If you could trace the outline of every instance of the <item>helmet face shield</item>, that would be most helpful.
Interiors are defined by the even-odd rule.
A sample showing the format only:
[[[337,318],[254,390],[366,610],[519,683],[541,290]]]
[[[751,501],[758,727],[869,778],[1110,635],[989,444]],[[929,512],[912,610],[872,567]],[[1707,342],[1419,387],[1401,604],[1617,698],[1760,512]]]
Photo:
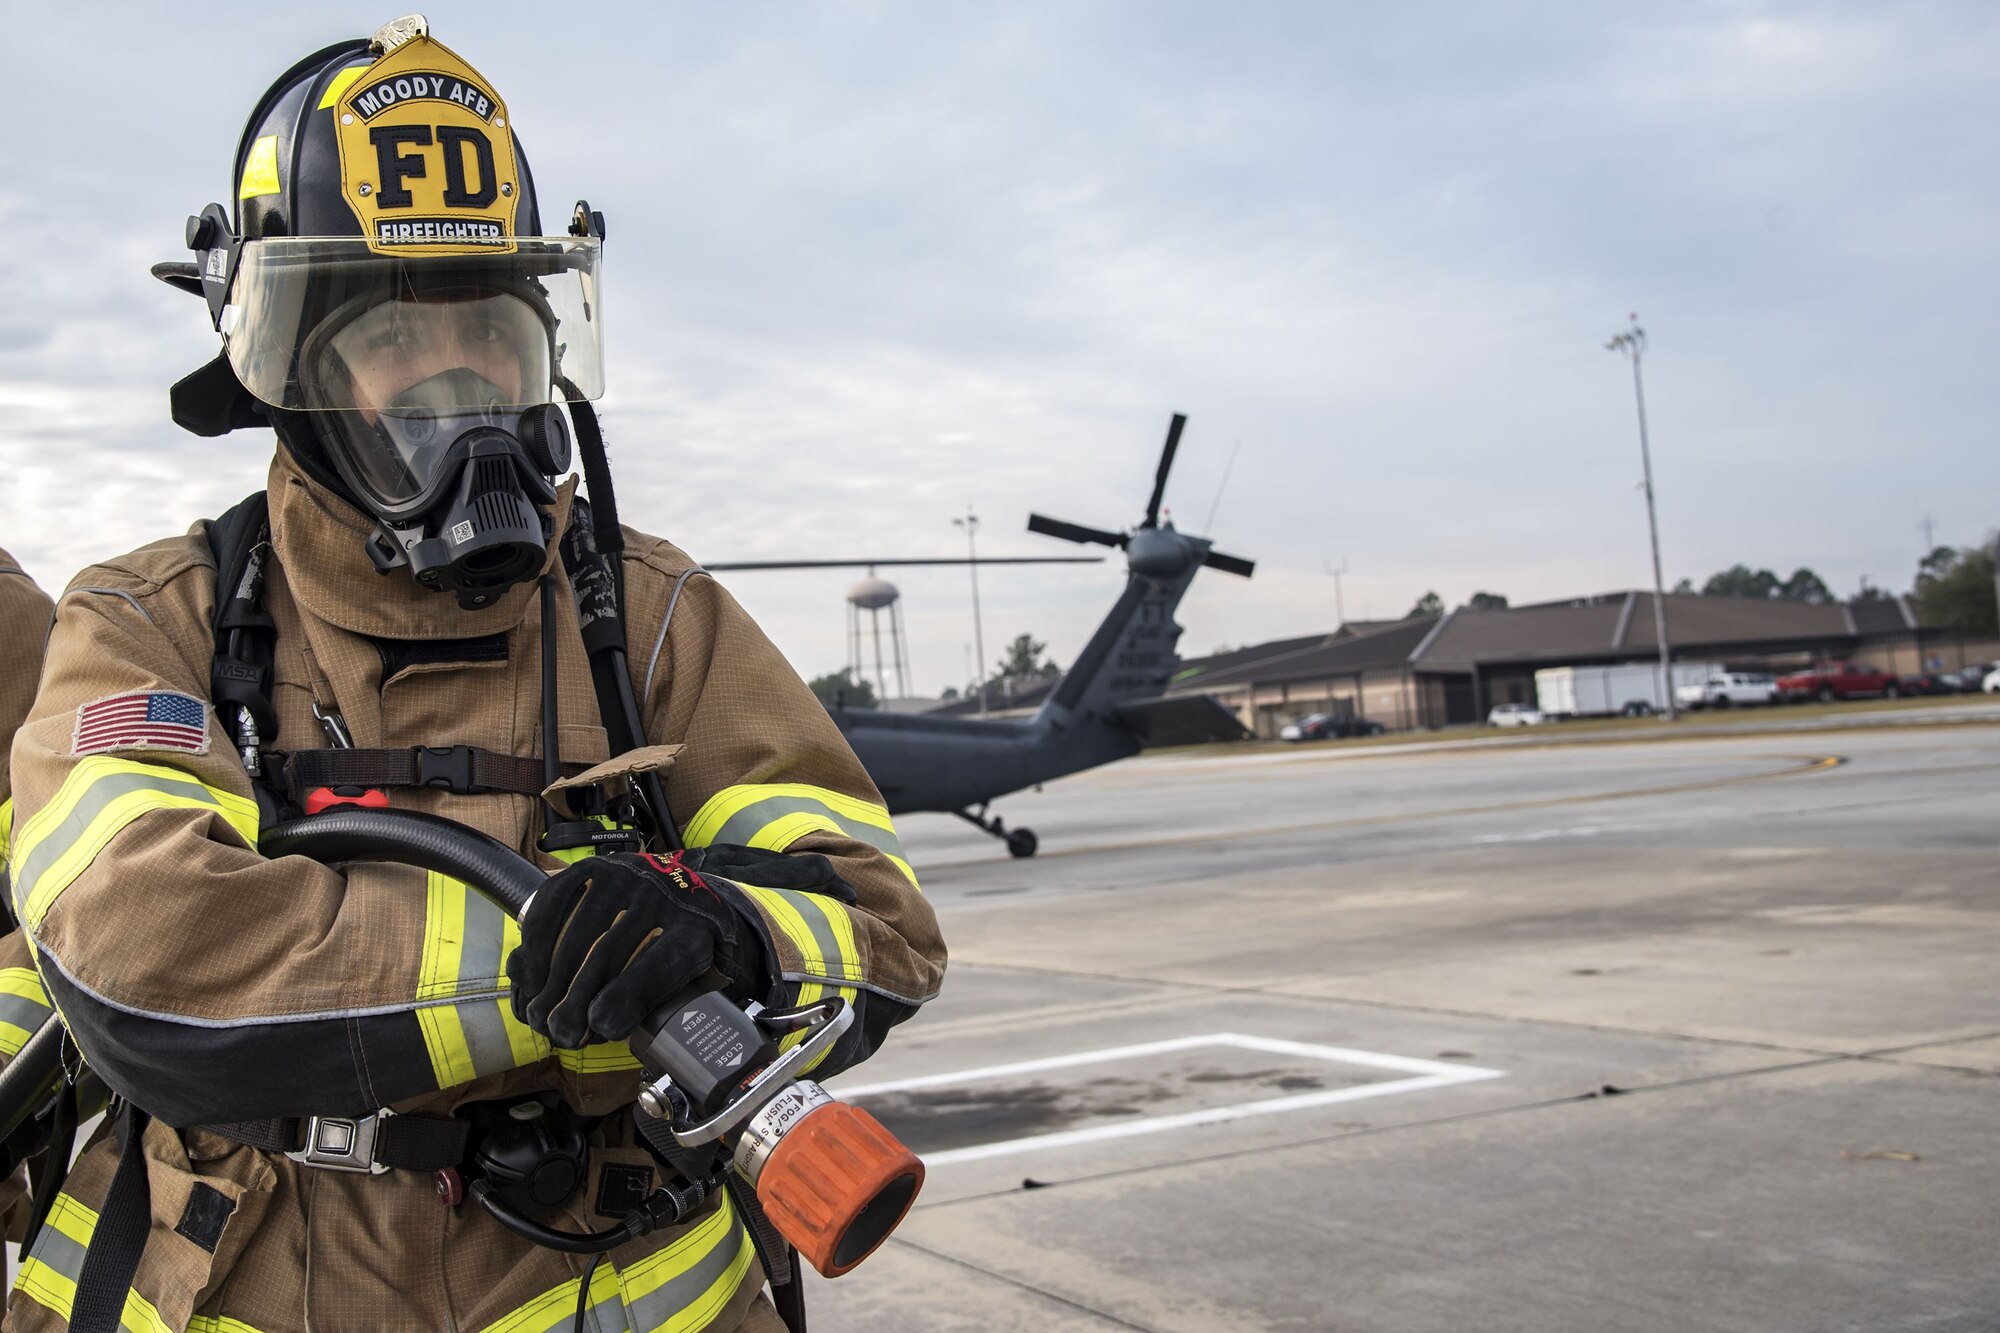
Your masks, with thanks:
[[[602,248],[595,238],[522,238],[513,253],[423,259],[382,253],[361,237],[264,239],[245,244],[221,320],[224,350],[243,387],[266,405],[294,411],[377,411],[412,385],[453,368],[474,369],[502,395],[495,405],[519,409],[560,400],[560,381],[588,400],[602,396],[603,379],[598,271]]]

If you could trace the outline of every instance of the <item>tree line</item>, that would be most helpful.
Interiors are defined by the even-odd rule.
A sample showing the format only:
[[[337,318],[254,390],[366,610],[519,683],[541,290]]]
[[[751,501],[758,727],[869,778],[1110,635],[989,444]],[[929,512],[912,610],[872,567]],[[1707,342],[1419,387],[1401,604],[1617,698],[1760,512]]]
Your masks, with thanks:
[[[1908,594],[1921,624],[1946,628],[1968,637],[2000,636],[2000,603],[1996,602],[1994,542],[1979,546],[1939,546],[1921,559]],[[1782,579],[1774,570],[1738,563],[1714,574],[1697,588],[1692,579],[1683,578],[1671,589],[1675,594],[1760,599],[1825,605],[1840,600],[1821,576],[1807,567],[1799,567]],[[1418,599],[1404,618],[1443,616],[1447,604],[1434,589]],[[1503,610],[1510,604],[1504,595],[1477,591],[1458,610]],[[1852,601],[1884,600],[1894,595],[1863,577]]]
[[[1028,686],[1051,680],[1062,673],[1056,661],[1044,657],[1048,644],[1024,633],[1012,640],[986,677],[990,699],[1003,702]],[[877,708],[880,703],[871,680],[856,676],[850,666],[815,678],[807,683],[824,704],[852,708]],[[975,679],[962,688],[947,685],[941,697],[946,700],[977,695],[980,683]]]

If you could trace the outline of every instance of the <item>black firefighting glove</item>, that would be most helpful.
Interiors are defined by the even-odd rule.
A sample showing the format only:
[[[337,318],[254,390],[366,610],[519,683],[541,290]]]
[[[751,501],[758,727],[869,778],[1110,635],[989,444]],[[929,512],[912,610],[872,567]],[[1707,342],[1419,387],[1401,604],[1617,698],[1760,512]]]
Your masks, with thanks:
[[[698,872],[677,856],[669,861],[648,854],[618,853],[585,859],[557,873],[538,889],[521,924],[521,943],[506,959],[514,1015],[560,1048],[581,1048],[594,1032],[601,1040],[625,1039],[649,1012],[682,996],[712,971],[720,973],[732,998],[759,998],[766,974],[759,936],[724,896],[733,890],[714,873]]]

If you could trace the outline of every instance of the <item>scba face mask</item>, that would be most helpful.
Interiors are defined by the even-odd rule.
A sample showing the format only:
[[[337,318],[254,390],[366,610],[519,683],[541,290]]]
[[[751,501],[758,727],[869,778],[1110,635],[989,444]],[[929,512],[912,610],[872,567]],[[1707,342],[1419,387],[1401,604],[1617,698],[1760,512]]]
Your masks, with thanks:
[[[552,526],[545,509],[557,499],[553,479],[569,471],[572,445],[562,413],[551,401],[551,322],[539,283],[517,290],[453,280],[450,285],[350,301],[307,338],[301,395],[321,444],[348,488],[379,522],[367,553],[380,572],[406,565],[420,586],[454,593],[460,605],[473,610],[540,572]]]

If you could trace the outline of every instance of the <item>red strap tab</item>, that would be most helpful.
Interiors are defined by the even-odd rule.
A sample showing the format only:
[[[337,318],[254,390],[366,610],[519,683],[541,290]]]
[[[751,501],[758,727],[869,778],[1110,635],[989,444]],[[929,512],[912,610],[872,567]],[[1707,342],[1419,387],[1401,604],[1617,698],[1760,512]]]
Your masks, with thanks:
[[[304,804],[306,814],[314,815],[336,806],[351,805],[374,809],[387,809],[391,806],[386,795],[381,789],[346,787],[320,787],[308,792]]]

